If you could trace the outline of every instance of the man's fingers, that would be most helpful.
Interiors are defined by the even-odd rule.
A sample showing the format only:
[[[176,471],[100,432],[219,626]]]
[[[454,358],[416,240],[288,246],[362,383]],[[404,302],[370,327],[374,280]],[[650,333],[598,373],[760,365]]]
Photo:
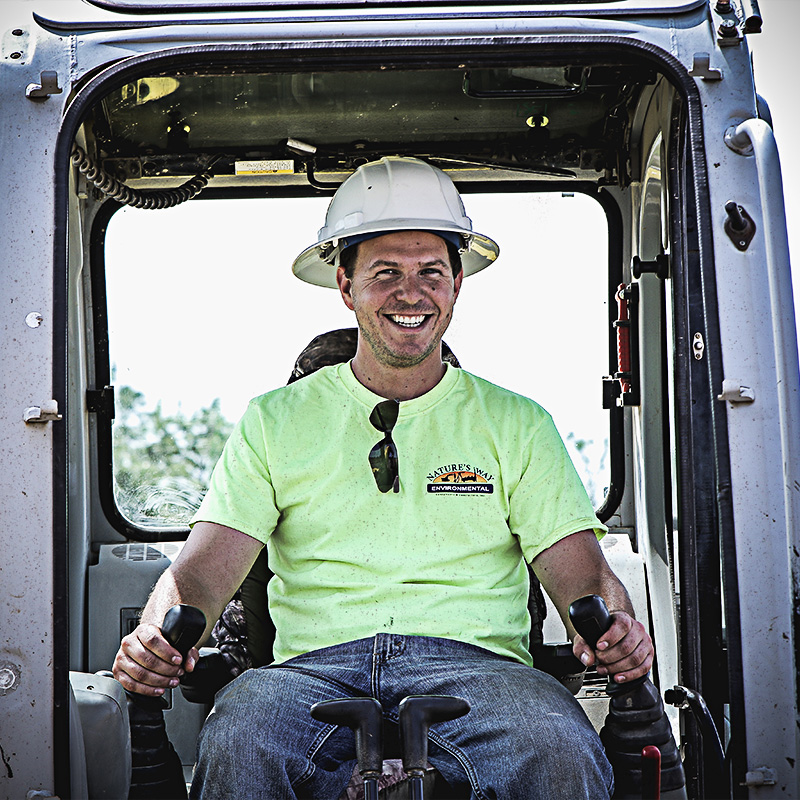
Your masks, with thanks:
[[[196,647],[192,647],[189,651],[185,660],[183,666],[186,672],[192,672],[194,669],[199,658],[199,652]]]
[[[616,612],[613,617],[613,624],[600,639],[595,653],[580,636],[576,636],[573,645],[573,653],[587,667],[597,663],[597,674],[612,677],[614,681],[620,683],[629,682],[647,674],[652,666],[654,655],[652,640],[643,625],[624,612]]]
[[[163,637],[158,627],[151,625],[140,625],[129,635],[123,639],[115,659],[112,671],[115,677],[128,691],[153,696],[163,694],[166,689],[177,687],[179,677],[184,673],[180,655]]]
[[[611,626],[599,639],[597,645],[597,650],[603,652],[620,644],[629,636],[634,626],[637,624],[635,620],[627,614],[618,613],[613,616]]]
[[[615,623],[602,639],[606,643],[603,649],[598,642],[598,673],[602,675],[611,675],[618,683],[629,681],[647,674],[652,664],[654,654],[652,640],[643,625],[627,615],[615,615]]]
[[[631,654],[619,660],[598,665],[597,672],[601,675],[611,675],[616,682],[630,681],[647,674],[652,666],[653,658],[653,651],[646,641],[642,641]]]
[[[171,665],[180,665],[181,661],[181,657],[178,651],[167,642],[160,630],[156,625],[139,625],[127,639],[133,638],[132,644],[136,641],[140,642],[146,653],[154,655],[166,664]]]
[[[116,678],[125,689],[134,693],[155,696],[163,694],[167,688],[175,688],[180,680],[176,677],[170,677],[151,672],[130,661],[116,661],[113,672]]]
[[[581,636],[576,634],[573,643],[573,655],[577,658],[587,667],[592,666],[595,662],[595,656],[593,651]]]

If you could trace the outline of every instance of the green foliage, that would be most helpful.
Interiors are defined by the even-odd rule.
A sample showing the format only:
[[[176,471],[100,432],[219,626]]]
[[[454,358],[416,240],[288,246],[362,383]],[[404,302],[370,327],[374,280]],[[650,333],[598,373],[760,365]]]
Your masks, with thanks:
[[[232,423],[222,415],[219,399],[188,416],[180,410],[174,414],[165,414],[159,403],[154,410],[147,411],[144,395],[124,385],[116,391],[116,417],[113,428],[113,455],[116,499],[121,512],[134,523],[150,527],[186,525],[199,505],[206,490],[212,470],[233,427]]]

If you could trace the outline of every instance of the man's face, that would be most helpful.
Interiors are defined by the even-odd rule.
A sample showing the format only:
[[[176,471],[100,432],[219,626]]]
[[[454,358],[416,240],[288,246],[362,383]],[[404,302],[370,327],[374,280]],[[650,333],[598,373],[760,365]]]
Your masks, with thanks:
[[[337,281],[345,304],[355,312],[362,340],[368,345],[374,357],[382,364],[393,367],[413,367],[435,353],[435,358],[440,358],[439,343],[450,322],[454,304],[460,289],[462,274],[453,276],[445,242],[439,236],[427,232],[404,231],[385,235],[360,243],[352,278],[347,278],[342,267],[337,271]]]

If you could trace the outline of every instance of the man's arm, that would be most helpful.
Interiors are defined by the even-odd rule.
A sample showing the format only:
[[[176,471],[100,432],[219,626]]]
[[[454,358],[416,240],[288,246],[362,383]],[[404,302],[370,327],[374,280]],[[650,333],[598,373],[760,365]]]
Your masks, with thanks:
[[[207,626],[201,641],[206,637],[226,605],[246,576],[263,545],[257,540],[237,530],[210,522],[197,522],[190,534],[178,558],[160,577],[144,609],[139,626],[123,639],[113,666],[114,675],[124,688],[137,693],[154,696],[163,694],[166,688],[176,686],[180,675],[193,669],[198,653],[193,647],[183,665],[179,653],[161,636],[160,626],[169,607],[181,603],[196,606],[206,614]]]
[[[533,570],[553,602],[573,639],[575,654],[586,666],[598,661],[598,674],[612,676],[616,682],[629,681],[646,674],[651,667],[654,653],[652,640],[642,624],[636,621],[627,591],[608,565],[593,531],[582,531],[564,538],[537,556],[532,563]],[[599,639],[596,654],[575,631],[568,619],[568,608],[573,601],[588,594],[596,594],[604,598],[612,616],[612,627]]]

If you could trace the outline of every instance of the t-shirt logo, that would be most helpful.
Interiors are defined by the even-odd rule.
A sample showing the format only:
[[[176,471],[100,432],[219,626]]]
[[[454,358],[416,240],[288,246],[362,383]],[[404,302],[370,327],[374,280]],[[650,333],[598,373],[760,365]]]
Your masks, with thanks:
[[[427,488],[428,493],[483,494],[491,494],[493,490],[493,476],[486,471],[468,464],[452,464],[439,467],[427,476],[428,483]]]

